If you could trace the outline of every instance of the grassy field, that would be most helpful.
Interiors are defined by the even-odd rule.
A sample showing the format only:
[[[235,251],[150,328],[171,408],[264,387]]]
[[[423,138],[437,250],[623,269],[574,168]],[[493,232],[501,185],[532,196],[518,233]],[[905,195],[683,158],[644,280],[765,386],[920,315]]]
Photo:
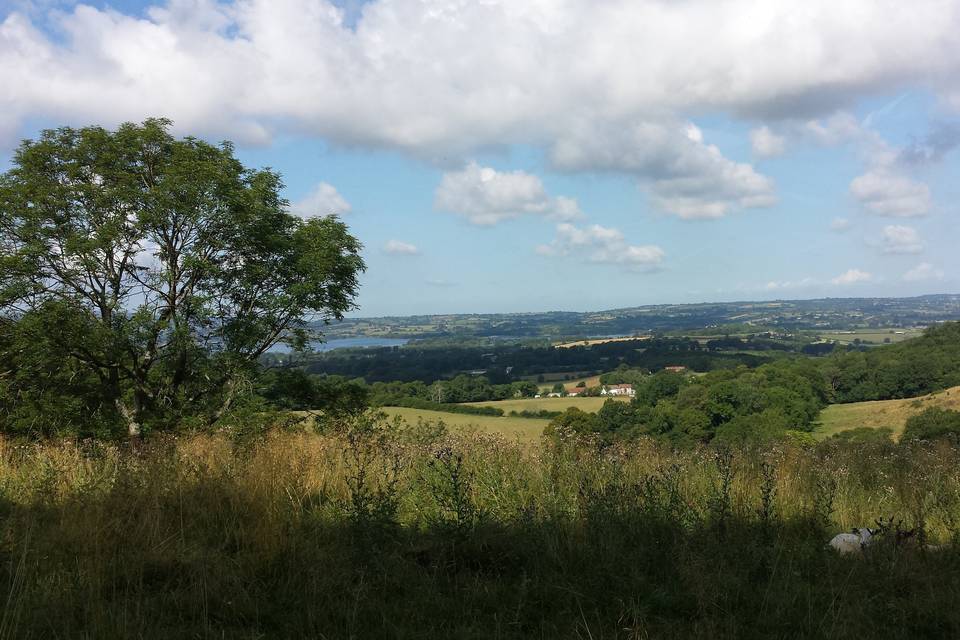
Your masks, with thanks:
[[[575,341],[564,342],[553,345],[558,348],[569,348],[579,346],[589,346],[614,342],[637,340],[648,340],[652,338],[652,336],[647,335],[643,336],[632,336],[616,337],[593,339],[586,339]]]
[[[565,384],[573,383],[593,377],[593,371],[584,371],[580,372],[549,372],[541,374],[531,375],[525,375],[519,379],[537,383],[542,387],[550,388],[555,382],[561,382]],[[542,377],[544,381],[538,381]]]
[[[0,439],[0,638],[264,639],[339,638],[510,640],[817,638],[910,640],[960,637],[960,552],[899,546],[887,535],[861,557],[839,557],[825,545],[834,534],[892,514],[925,531],[931,543],[960,538],[960,449],[946,443],[936,447],[825,442],[814,448],[781,445],[768,449],[675,451],[647,439],[600,448],[591,440],[566,439],[541,448],[483,433],[452,433],[359,420],[328,433],[237,431],[149,438],[137,445],[88,441],[21,443]]]
[[[506,415],[511,411],[563,411],[572,406],[587,412],[595,412],[599,410],[607,399],[603,397],[570,397],[568,398],[533,398],[482,402],[464,403],[475,406],[488,406],[502,409]],[[626,400],[624,397],[617,400]]]
[[[821,414],[818,426],[813,434],[821,440],[840,432],[863,427],[876,428],[891,428],[896,438],[902,433],[907,419],[929,407],[938,407],[946,409],[960,410],[960,387],[955,387],[944,391],[916,398],[829,405]]]
[[[476,429],[480,433],[499,434],[511,439],[518,438],[522,441],[529,442],[536,441],[542,434],[549,421],[545,419],[488,416],[460,414],[401,407],[383,407],[383,411],[390,416],[398,416],[409,422],[414,423],[419,419],[427,421],[443,421],[450,429],[460,431]],[[496,402],[492,406],[500,406]]]
[[[583,382],[588,387],[595,387],[600,385],[600,375],[590,376],[592,377],[583,378],[565,383],[564,386],[566,390],[571,391],[577,388],[577,383]]]
[[[818,335],[827,340],[834,340],[842,344],[851,344],[856,339],[882,345],[887,338],[892,343],[901,342],[922,335],[924,328],[906,328],[904,329],[860,329],[844,331],[837,331],[817,332]]]

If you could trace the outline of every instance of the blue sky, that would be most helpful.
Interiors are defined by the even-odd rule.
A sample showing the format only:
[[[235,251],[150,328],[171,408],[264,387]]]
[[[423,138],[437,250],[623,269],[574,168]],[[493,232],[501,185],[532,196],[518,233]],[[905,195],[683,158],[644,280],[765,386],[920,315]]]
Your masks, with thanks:
[[[908,295],[956,291],[960,145],[960,6],[930,1],[904,6],[852,0],[841,9],[823,3],[605,2],[472,3],[398,0],[328,4],[325,0],[106,2],[0,0],[0,80],[9,93],[0,99],[0,166],[8,166],[13,146],[46,125],[115,124],[159,114],[174,118],[176,134],[236,140],[239,157],[249,166],[269,166],[283,173],[294,210],[305,216],[337,211],[364,244],[367,264],[357,315],[600,309],[654,303],[789,298]]]

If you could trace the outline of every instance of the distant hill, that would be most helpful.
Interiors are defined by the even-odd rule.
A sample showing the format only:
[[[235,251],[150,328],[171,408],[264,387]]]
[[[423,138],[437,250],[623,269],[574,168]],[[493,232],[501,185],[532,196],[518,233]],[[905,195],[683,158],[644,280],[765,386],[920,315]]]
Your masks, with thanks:
[[[400,317],[352,318],[321,328],[329,338],[372,336],[404,338],[440,337],[500,337],[523,338],[600,337],[715,328],[721,333],[729,328],[796,330],[838,330],[860,328],[886,328],[924,326],[943,321],[960,319],[960,294],[943,294],[904,298],[832,298],[812,300],[791,300],[663,305],[651,305],[592,312],[563,312],[559,311],[528,313],[431,315]]]

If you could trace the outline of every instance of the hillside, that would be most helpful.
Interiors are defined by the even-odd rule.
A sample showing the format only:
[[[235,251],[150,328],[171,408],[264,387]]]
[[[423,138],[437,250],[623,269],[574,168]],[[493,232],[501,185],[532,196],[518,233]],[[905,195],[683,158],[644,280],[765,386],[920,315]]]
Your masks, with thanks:
[[[914,398],[862,402],[830,405],[821,412],[814,434],[818,439],[824,439],[841,432],[859,428],[891,428],[896,438],[901,434],[908,418],[930,407],[937,407],[945,409],[960,410],[960,385],[943,391]]]
[[[475,430],[484,433],[501,434],[510,439],[516,438],[524,442],[538,441],[549,421],[545,419],[458,414],[403,407],[383,407],[382,409],[389,417],[399,416],[409,423],[414,424],[421,419],[425,421],[436,422],[442,421],[451,431],[460,432]]]
[[[901,298],[833,298],[810,300],[789,300],[650,305],[590,312],[560,312],[458,314],[353,318],[320,328],[329,338],[364,337],[420,338],[431,337],[499,337],[601,338],[650,332],[698,329],[734,324],[743,326],[818,331],[921,326],[960,318],[960,295],[949,294]]]

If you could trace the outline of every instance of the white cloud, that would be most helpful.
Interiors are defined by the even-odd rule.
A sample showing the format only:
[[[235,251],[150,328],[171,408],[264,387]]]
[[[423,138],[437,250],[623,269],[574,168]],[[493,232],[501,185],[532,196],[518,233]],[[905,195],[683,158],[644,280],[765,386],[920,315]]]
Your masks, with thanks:
[[[844,218],[836,218],[831,221],[830,226],[830,230],[837,232],[843,232],[849,230],[852,226],[851,220]]]
[[[853,141],[858,141],[870,136],[852,113],[841,111],[830,114],[826,118],[811,120],[805,123],[800,133],[810,137],[819,144],[831,146]]]
[[[385,244],[383,249],[385,253],[393,255],[410,256],[419,255],[420,253],[419,249],[413,244],[394,239],[390,239]]]
[[[945,276],[944,271],[937,268],[928,262],[924,262],[919,264],[915,267],[909,270],[902,276],[902,280],[908,282],[916,282],[942,280]]]
[[[473,224],[487,226],[526,214],[542,215],[555,220],[572,220],[583,216],[575,199],[564,197],[550,197],[539,177],[520,171],[502,172],[470,162],[463,170],[445,173],[436,191],[434,205],[436,209],[461,215]]]
[[[866,172],[850,181],[850,194],[868,211],[881,216],[910,217],[925,215],[931,207],[931,193],[927,185],[904,174],[910,166],[937,162],[957,144],[958,134],[953,128],[943,125],[933,129],[922,143],[915,142],[902,149],[898,149],[869,127],[872,114],[861,123],[850,113],[838,112],[823,120],[808,121],[798,132],[824,145],[854,144],[867,166]],[[885,108],[898,103],[899,97]]]
[[[551,244],[537,246],[537,253],[547,256],[564,256],[574,254],[584,255],[588,261],[598,263],[618,264],[631,269],[653,269],[660,265],[666,253],[657,245],[629,245],[621,231],[595,224],[588,227],[580,228],[568,223],[562,223],[556,226],[557,235]]]
[[[757,156],[764,157],[773,157],[781,155],[786,151],[786,138],[773,132],[768,126],[765,125],[750,131],[750,138],[752,150]]]
[[[0,85],[5,88],[1,109],[15,129],[28,120],[113,124],[159,114],[173,117],[181,131],[262,143],[283,132],[311,133],[339,144],[396,148],[430,157],[463,155],[490,145],[529,144],[547,147],[570,131],[585,128],[602,137],[647,122],[673,121],[686,113],[721,113],[761,119],[814,119],[854,103],[860,97],[882,94],[921,83],[949,101],[960,97],[960,4],[938,0],[880,4],[872,0],[808,0],[799,11],[789,3],[757,3],[751,0],[664,2],[660,0],[564,0],[464,2],[376,0],[365,5],[360,18],[326,0],[249,0],[219,3],[214,0],[157,0],[159,5],[133,17],[83,4],[45,18],[9,11],[0,23]],[[674,169],[673,174],[690,178],[698,173]]]
[[[929,188],[924,184],[890,170],[881,168],[871,170],[853,180],[850,186],[850,193],[869,211],[878,215],[898,217],[912,217],[925,215],[930,209],[931,197]]]
[[[340,195],[336,188],[325,182],[320,182],[305,196],[291,205],[291,211],[304,218],[334,214],[341,215],[349,213],[352,209],[351,205]]]
[[[858,269],[849,269],[849,270],[831,279],[830,282],[835,285],[841,286],[868,282],[873,280],[873,276],[868,272]]]
[[[800,280],[792,281],[771,281],[767,283],[761,288],[767,291],[777,291],[794,289],[807,288],[817,284],[817,280],[807,277]]]
[[[913,254],[920,253],[923,249],[923,243],[916,229],[907,226],[897,225],[888,225],[883,228],[882,235],[882,248],[885,253],[900,254]]]
[[[549,158],[557,169],[569,171],[607,171],[636,176],[648,189],[656,206],[685,219],[719,218],[736,209],[771,206],[775,201],[772,180],[755,172],[750,165],[728,160],[716,146],[704,144],[702,132],[692,124],[669,121],[646,121],[626,128],[616,127],[599,130],[592,124],[565,132],[553,145]]]

